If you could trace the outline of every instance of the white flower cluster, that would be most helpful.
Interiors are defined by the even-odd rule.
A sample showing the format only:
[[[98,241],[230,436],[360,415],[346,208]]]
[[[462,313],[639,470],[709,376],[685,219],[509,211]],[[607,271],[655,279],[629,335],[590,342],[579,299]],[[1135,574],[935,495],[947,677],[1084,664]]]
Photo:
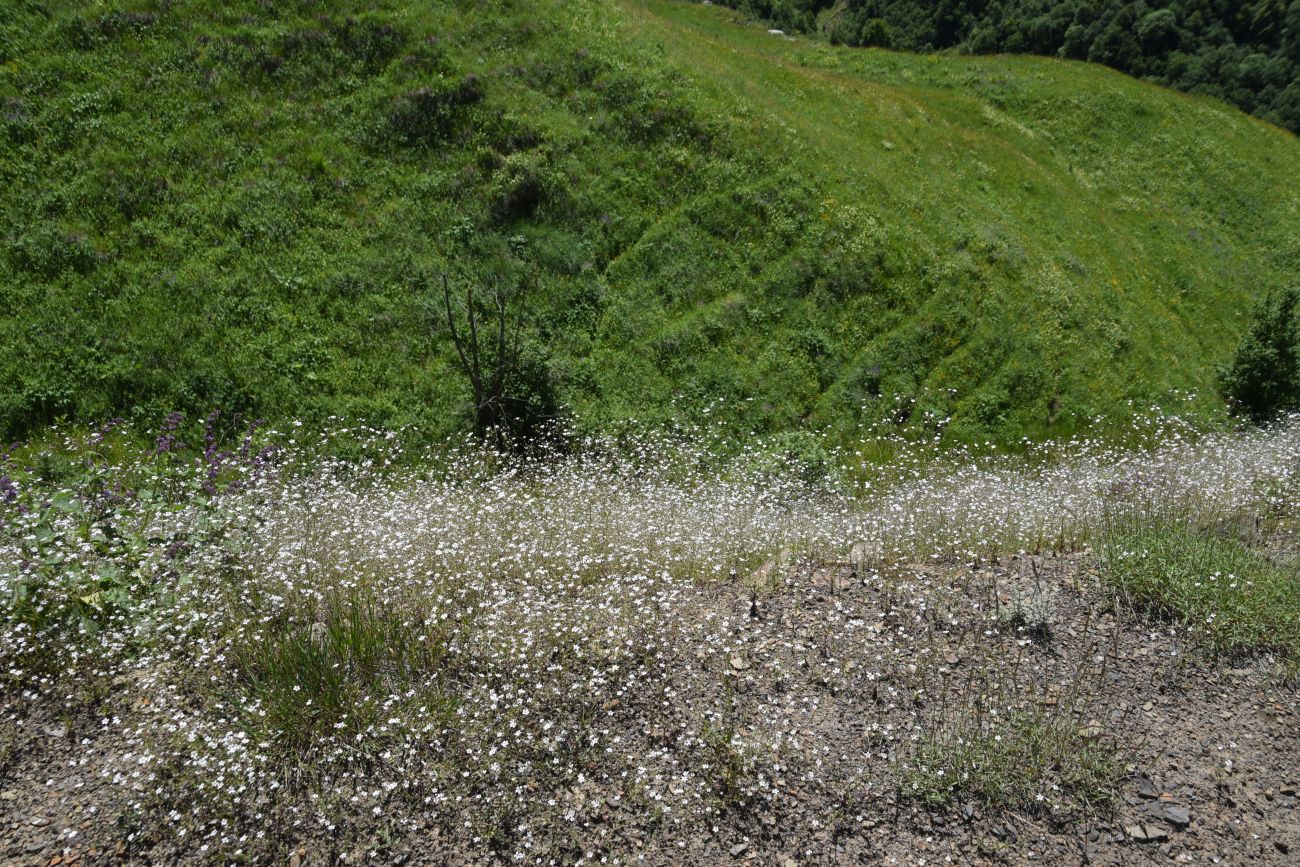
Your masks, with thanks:
[[[1016,457],[897,452],[892,469],[854,477],[853,453],[832,451],[830,480],[817,486],[760,448],[726,458],[686,441],[650,437],[632,446],[592,442],[542,461],[510,461],[470,449],[451,450],[427,461],[280,456],[275,472],[231,469],[235,483],[208,497],[183,473],[159,470],[157,456],[99,466],[96,484],[72,489],[33,476],[20,500],[0,507],[0,657],[5,715],[20,725],[31,702],[68,691],[68,677],[110,685],[100,764],[143,814],[175,804],[168,826],[201,851],[232,858],[269,850],[268,826],[292,838],[382,823],[399,832],[437,828],[500,858],[579,860],[649,844],[618,829],[685,841],[742,807],[766,825],[827,790],[873,798],[889,790],[886,773],[923,739],[936,703],[954,695],[957,666],[991,718],[1024,701],[1007,684],[1043,691],[1078,671],[998,632],[997,604],[972,576],[1008,553],[1080,549],[1111,519],[1154,512],[1229,518],[1290,507],[1300,457],[1300,427],[1198,436],[1169,421],[1154,448],[1125,451],[1087,440],[1032,447]]]

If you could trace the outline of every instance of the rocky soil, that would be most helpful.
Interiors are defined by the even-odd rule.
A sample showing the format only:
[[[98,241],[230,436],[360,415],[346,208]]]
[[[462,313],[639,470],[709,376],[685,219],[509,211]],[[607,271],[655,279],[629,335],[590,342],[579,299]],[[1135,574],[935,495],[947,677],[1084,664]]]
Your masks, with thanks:
[[[730,708],[733,730],[764,743],[779,735],[789,774],[754,782],[740,765],[736,781],[721,781],[719,813],[687,834],[626,792],[600,787],[529,794],[536,801],[555,799],[570,809],[538,814],[575,839],[574,853],[599,840],[597,860],[633,864],[1113,864],[1158,863],[1287,864],[1300,862],[1300,701],[1267,659],[1204,660],[1167,629],[1123,618],[1097,584],[1088,556],[1017,557],[990,564],[920,564],[883,571],[844,563],[775,567],[701,587],[680,612],[686,622],[665,673],[681,703],[709,698]],[[19,723],[0,733],[0,862],[9,866],[198,862],[207,858],[162,820],[148,790],[163,783],[132,778],[132,745],[120,732],[152,724],[148,679],[118,673],[105,684],[68,683],[65,697],[35,700]],[[1109,806],[1094,809],[1006,804],[963,796],[937,807],[909,800],[896,775],[908,760],[906,742],[881,735],[956,719],[984,684],[1020,691],[1025,703],[1071,715],[1086,736],[1113,740],[1128,770]],[[293,865],[360,863],[425,864],[496,863],[502,856],[409,804],[394,802],[328,834],[286,840],[281,850]],[[629,742],[643,743],[649,764],[675,741],[674,716],[643,694],[607,701],[603,720]],[[1042,633],[1003,612],[1031,596],[1046,619]],[[692,622],[730,641],[691,646]],[[276,821],[268,814],[263,834],[276,835]],[[388,810],[406,820],[399,831]]]

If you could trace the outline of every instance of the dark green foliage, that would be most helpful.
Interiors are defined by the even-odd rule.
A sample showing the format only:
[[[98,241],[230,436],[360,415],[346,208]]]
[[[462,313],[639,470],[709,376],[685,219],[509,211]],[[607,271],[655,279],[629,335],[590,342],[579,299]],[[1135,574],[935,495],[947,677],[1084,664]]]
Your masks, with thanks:
[[[791,32],[809,32],[815,25],[817,12],[832,4],[823,0],[735,0],[726,4],[771,23],[775,27]]]
[[[1095,62],[1181,90],[1214,95],[1295,132],[1300,132],[1300,0],[1257,0],[1243,3],[1212,0],[944,0],[731,0],[727,4],[784,28],[811,33],[821,29],[836,43],[927,51],[953,50],[965,53],[1032,53]]]
[[[1300,309],[1300,289],[1290,288],[1267,295],[1256,307],[1248,330],[1221,377],[1224,394],[1233,410],[1257,423],[1272,421],[1281,413],[1300,408],[1300,354],[1297,343],[1300,338]]]
[[[406,145],[436,145],[452,133],[464,115],[465,109],[483,100],[483,87],[477,76],[469,75],[457,82],[441,84],[437,87],[424,86],[400,96],[395,100],[389,116],[389,125],[397,139]]]
[[[870,18],[863,22],[858,31],[857,44],[867,47],[874,47],[891,48],[894,44],[892,31],[888,23],[883,18]]]

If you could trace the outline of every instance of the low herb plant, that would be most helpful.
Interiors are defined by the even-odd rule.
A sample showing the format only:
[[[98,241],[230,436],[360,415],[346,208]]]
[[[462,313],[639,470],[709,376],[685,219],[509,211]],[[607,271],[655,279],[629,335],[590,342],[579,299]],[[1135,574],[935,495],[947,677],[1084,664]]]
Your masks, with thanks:
[[[1196,645],[1213,655],[1239,656],[1269,652],[1277,654],[1293,673],[1300,664],[1300,577],[1294,564],[1279,563],[1258,547],[1249,547],[1236,537],[1219,530],[1168,520],[1140,524],[1129,520],[1109,527],[1099,548],[1103,579],[1126,608],[1142,616],[1184,627]]]

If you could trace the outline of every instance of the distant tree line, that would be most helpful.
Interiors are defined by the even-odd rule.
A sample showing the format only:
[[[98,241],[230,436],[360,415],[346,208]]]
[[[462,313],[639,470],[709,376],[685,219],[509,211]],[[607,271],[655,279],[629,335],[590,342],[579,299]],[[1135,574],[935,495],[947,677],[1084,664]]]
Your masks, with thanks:
[[[1091,61],[1179,90],[1219,97],[1249,112],[1300,134],[1300,0],[1136,0],[832,0],[724,0],[728,5],[790,31],[826,34],[834,43],[886,47],[910,51],[955,51],[974,54],[1028,53]]]

